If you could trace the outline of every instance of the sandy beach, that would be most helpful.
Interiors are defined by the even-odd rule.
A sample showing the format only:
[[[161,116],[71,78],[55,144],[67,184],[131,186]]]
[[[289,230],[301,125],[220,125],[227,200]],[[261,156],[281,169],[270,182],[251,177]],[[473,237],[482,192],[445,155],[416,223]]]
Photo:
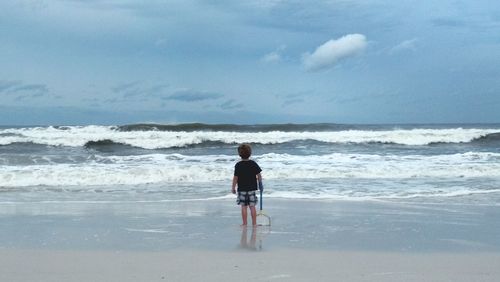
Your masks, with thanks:
[[[500,276],[500,254],[482,253],[455,254],[439,253],[425,254],[417,253],[355,252],[285,249],[262,252],[233,251],[229,252],[198,250],[180,250],[161,252],[83,251],[52,251],[48,250],[26,251],[0,251],[0,272],[2,281],[231,281],[235,279],[242,281],[497,281]]]
[[[2,229],[0,251],[0,281],[227,281],[235,279],[242,281],[497,281],[500,277],[500,244],[497,239],[500,229],[497,220],[500,210],[498,206],[461,205],[413,202],[402,203],[380,202],[285,201],[276,199],[268,201],[269,207],[267,211],[273,218],[273,228],[241,228],[238,210],[232,201],[183,202],[164,204],[143,204],[132,206],[125,204],[38,204],[3,206],[0,224]]]

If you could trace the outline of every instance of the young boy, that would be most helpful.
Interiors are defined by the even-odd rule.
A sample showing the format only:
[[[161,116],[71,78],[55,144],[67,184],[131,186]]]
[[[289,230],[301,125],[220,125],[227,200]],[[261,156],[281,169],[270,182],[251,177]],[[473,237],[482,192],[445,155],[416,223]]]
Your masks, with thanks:
[[[238,153],[241,159],[235,166],[234,175],[232,183],[232,193],[236,195],[236,186],[238,187],[237,192],[237,204],[241,206],[241,213],[243,222],[242,226],[247,226],[247,220],[248,206],[250,209],[252,221],[252,225],[256,227],[256,209],[255,207],[258,201],[256,190],[258,189],[257,182],[262,183],[262,178],[260,172],[262,171],[258,164],[254,161],[249,159],[252,151],[250,145],[246,144],[243,144],[238,147]]]

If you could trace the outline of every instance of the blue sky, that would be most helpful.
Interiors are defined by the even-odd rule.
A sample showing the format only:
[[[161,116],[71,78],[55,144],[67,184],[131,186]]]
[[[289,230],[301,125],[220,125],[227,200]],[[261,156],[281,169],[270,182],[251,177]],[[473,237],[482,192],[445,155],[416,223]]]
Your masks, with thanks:
[[[198,1],[66,0],[7,0],[0,2],[0,124],[119,124],[140,122],[274,123],[291,122],[382,123],[425,123],[500,122],[500,2],[491,0],[464,1],[454,0],[426,1],[335,0],[301,1],[260,0],[246,1],[212,0]]]

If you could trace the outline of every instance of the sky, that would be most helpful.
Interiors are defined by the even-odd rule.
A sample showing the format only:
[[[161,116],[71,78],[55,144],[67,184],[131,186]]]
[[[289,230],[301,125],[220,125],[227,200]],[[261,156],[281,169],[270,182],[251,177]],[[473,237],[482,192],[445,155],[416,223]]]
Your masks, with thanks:
[[[194,122],[215,123],[309,123],[318,122],[375,124],[381,123],[500,123],[500,2],[496,0],[385,1],[377,0],[321,0],[313,1],[251,0],[247,1],[213,0],[152,1],[125,0],[2,0],[0,4],[0,125],[19,125],[124,124],[145,122],[168,123]]]

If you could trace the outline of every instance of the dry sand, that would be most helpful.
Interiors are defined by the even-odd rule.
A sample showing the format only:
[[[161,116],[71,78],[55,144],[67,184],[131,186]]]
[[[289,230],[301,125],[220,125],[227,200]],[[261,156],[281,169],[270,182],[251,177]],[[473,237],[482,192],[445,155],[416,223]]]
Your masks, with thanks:
[[[0,250],[0,281],[161,281],[455,281],[500,281],[500,253],[401,253],[373,252],[351,252],[284,249],[269,251],[217,251],[175,250],[163,252],[75,251],[31,250]]]

